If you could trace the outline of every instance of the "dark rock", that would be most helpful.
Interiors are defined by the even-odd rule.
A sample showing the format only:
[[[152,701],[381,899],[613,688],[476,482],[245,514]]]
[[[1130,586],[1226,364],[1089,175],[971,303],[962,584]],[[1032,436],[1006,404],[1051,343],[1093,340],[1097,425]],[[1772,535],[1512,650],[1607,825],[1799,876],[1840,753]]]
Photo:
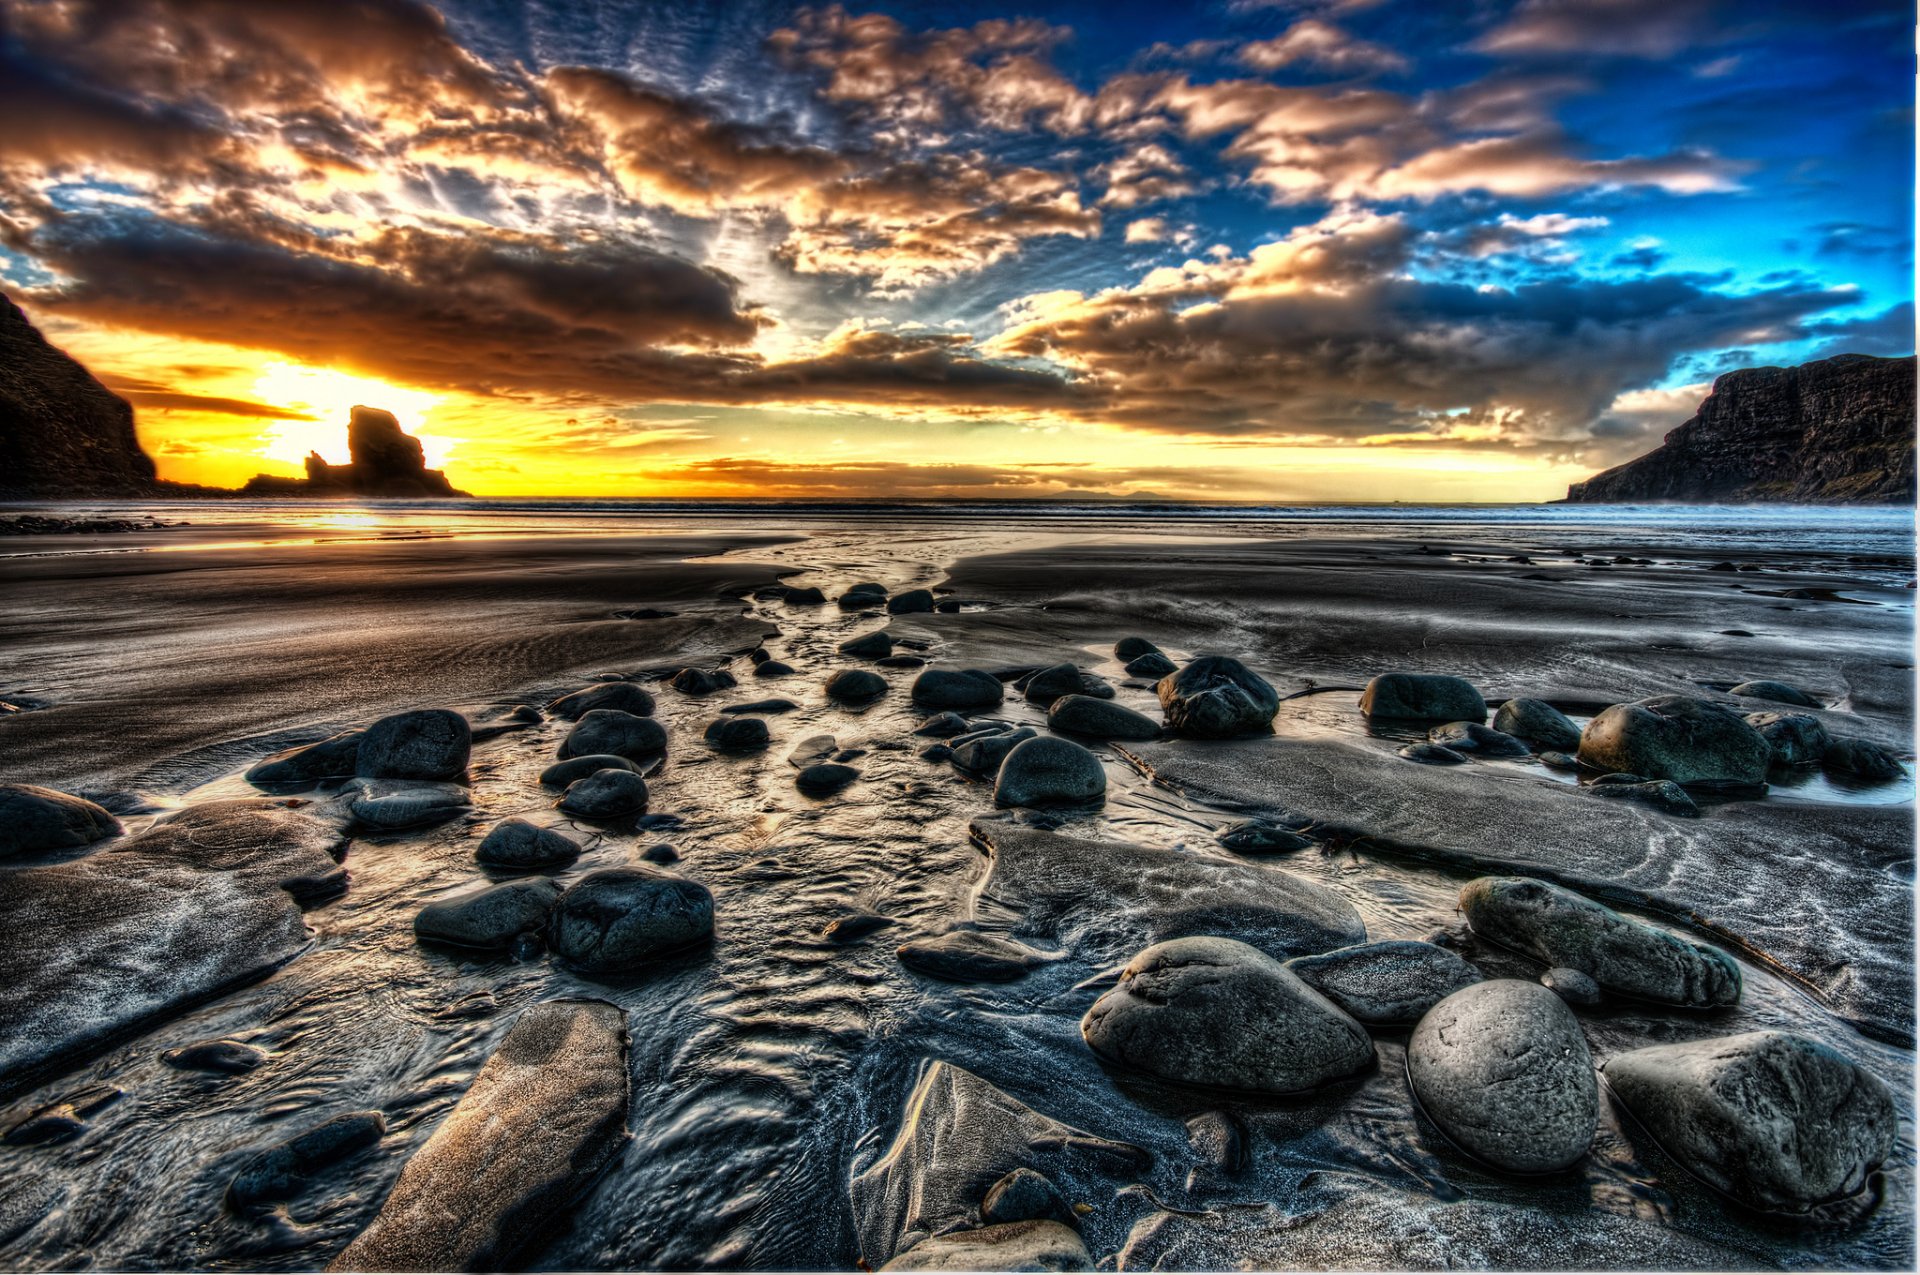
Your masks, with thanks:
[[[124,1095],[120,1089],[109,1086],[94,1086],[61,1097],[39,1108],[9,1127],[1,1141],[8,1145],[19,1146],[42,1145],[70,1141],[86,1133],[91,1117],[119,1101]]]
[[[960,599],[950,598],[943,598],[935,604],[935,611],[946,614],[957,613],[963,608]]]
[[[753,717],[724,717],[709,724],[704,733],[704,739],[710,746],[724,751],[743,752],[764,750],[770,743],[770,734],[765,720]]]
[[[355,730],[340,733],[317,742],[276,752],[258,761],[244,773],[248,781],[261,786],[311,784],[321,779],[353,776],[356,772],[359,748],[364,731]]]
[[[480,949],[505,949],[521,934],[540,930],[545,924],[550,910],[561,894],[558,885],[546,878],[529,878],[498,885],[477,887],[428,904],[415,916],[414,929],[416,937]]]
[[[580,844],[558,830],[541,827],[523,818],[510,818],[497,824],[477,846],[475,852],[476,861],[485,866],[513,870],[529,870],[565,866],[575,861],[581,852]]]
[[[558,755],[562,760],[600,754],[611,754],[632,759],[648,758],[664,752],[669,744],[665,728],[656,720],[613,709],[593,709],[582,716],[559,747]]]
[[[245,1212],[287,1201],[298,1195],[315,1172],[378,1144],[386,1131],[385,1117],[378,1111],[356,1111],[336,1116],[300,1135],[256,1155],[244,1165],[229,1185],[226,1198],[234,1209]]]
[[[1567,1168],[1585,1156],[1598,1125],[1598,1090],[1588,1046],[1576,1018],[1558,996],[1535,983],[1503,979],[1479,983],[1448,996],[1424,1016],[1407,1042],[1407,1066],[1412,1089],[1426,1115],[1459,1147],[1492,1167],[1516,1173],[1547,1173]]]
[[[336,1271],[463,1271],[520,1269],[515,1260],[546,1233],[624,1147],[629,1104],[628,1043],[624,1011],[600,1001],[554,1001],[533,1006],[520,1015],[454,1109],[408,1161],[374,1219],[327,1268]]]
[[[336,498],[345,496],[459,498],[469,494],[454,488],[441,470],[426,469],[421,440],[404,432],[391,412],[358,405],[351,409],[348,431],[349,464],[330,464],[316,452],[310,452],[305,462],[306,478],[302,480],[262,474],[254,477],[242,488],[242,494],[277,497],[303,495]]]
[[[448,709],[430,709],[385,716],[366,729],[359,744],[354,774],[361,777],[388,779],[449,780],[463,776],[471,755],[471,729],[465,717]]]
[[[796,671],[791,665],[779,660],[770,659],[757,664],[752,672],[755,677],[766,678],[772,678],[791,675]]]
[[[630,759],[606,753],[590,753],[558,762],[542,771],[539,781],[542,786],[564,789],[577,780],[605,769],[624,770],[639,773],[639,767]]]
[[[854,585],[838,599],[838,606],[844,611],[855,611],[885,606],[888,594],[883,586],[877,583],[867,582]]]
[[[1394,672],[1376,676],[1367,684],[1360,701],[1360,711],[1370,716],[1428,721],[1485,720],[1488,711],[1480,692],[1464,679],[1445,675]]]
[[[1602,998],[1601,988],[1594,979],[1581,971],[1565,967],[1557,967],[1547,970],[1540,978],[1540,983],[1570,1005],[1585,1006],[1597,1005]]]
[[[1890,750],[1871,742],[1855,738],[1840,737],[1832,740],[1820,759],[1823,768],[1830,772],[1853,778],[1882,782],[1897,780],[1906,774],[1896,755]]]
[[[631,682],[601,682],[552,701],[547,707],[551,713],[566,720],[577,721],[590,711],[601,709],[617,710],[644,717],[653,715],[656,705],[654,696],[644,688]]]
[[[1611,1091],[1666,1152],[1704,1180],[1750,1208],[1800,1215],[1864,1191],[1870,1174],[1895,1151],[1899,1120],[1892,1094],[1883,1083],[1828,1046],[1802,1036],[1776,1031],[1761,1032],[1653,1046],[1613,1056],[1602,1069]]]
[[[870,911],[860,910],[840,916],[823,928],[822,935],[827,941],[842,945],[855,942],[880,930],[897,924],[894,919]]]
[[[787,759],[788,764],[798,769],[832,758],[840,749],[837,740],[833,735],[824,733],[807,737],[795,744]]]
[[[1224,1089],[1281,1094],[1303,1092],[1351,1075],[1372,1063],[1371,1039],[1358,1023],[1273,958],[1236,940],[1206,936],[1176,939],[1146,948],[1123,969],[1118,984],[1094,1003],[1081,1022],[1082,1035],[1095,1053],[1170,1081]]]
[[[938,709],[977,709],[998,707],[1004,700],[1004,689],[1001,682],[990,673],[977,669],[955,670],[932,668],[922,673],[916,678],[911,691],[912,702],[925,708]]]
[[[981,1204],[981,1220],[990,1225],[1046,1220],[1071,1224],[1077,1217],[1049,1179],[1032,1169],[1023,1167],[1011,1171],[998,1180],[987,1190]]]
[[[1310,847],[1313,843],[1307,838],[1294,831],[1258,820],[1251,820],[1233,824],[1219,833],[1217,839],[1222,846],[1237,853],[1255,855],[1293,852]]]
[[[568,785],[556,806],[566,813],[594,820],[617,820],[644,813],[649,803],[648,788],[643,778],[633,771],[608,768],[597,771]]]
[[[748,653],[749,662],[753,665],[757,666],[772,658],[769,652],[762,648],[756,648]]]
[[[935,599],[930,590],[922,588],[910,590],[891,597],[886,604],[886,610],[891,614],[931,613],[935,606]]]
[[[555,954],[589,974],[632,969],[657,956],[698,943],[711,936],[713,925],[713,898],[704,885],[646,864],[592,871],[574,882],[560,897],[550,916],[548,941]]]
[[[1717,572],[1734,572],[1738,570],[1736,564],[1728,561],[1721,561],[1710,565],[1706,570]]]
[[[692,666],[679,669],[667,684],[680,693],[692,696],[702,696],[737,686],[737,681],[731,673],[723,669],[705,670]],[[763,662],[755,671],[756,676],[769,676],[764,671],[769,665]]]
[[[1071,693],[1056,699],[1048,711],[1048,724],[1051,729],[1098,739],[1146,740],[1158,738],[1161,725],[1145,715],[1110,701]]]
[[[1607,991],[1636,999],[1691,1008],[1710,1008],[1735,1004],[1740,1000],[1741,978],[1737,964],[1717,949],[1697,944],[1629,918],[1561,886],[1522,877],[1483,877],[1469,883],[1461,892],[1459,904],[1476,934],[1554,967],[1568,967],[1586,973]]]
[[[933,744],[922,748],[917,755],[921,760],[935,763],[948,762],[953,758],[954,753],[952,748],[944,744]]]
[[[1084,804],[1103,800],[1106,788],[1105,771],[1096,755],[1069,740],[1051,737],[1038,737],[1019,742],[1008,752],[997,772],[994,795],[996,804],[1004,806],[1040,806],[1062,804]]]
[[[1224,1173],[1237,1173],[1246,1167],[1250,1159],[1244,1126],[1228,1112],[1215,1110],[1190,1117],[1185,1122],[1189,1147],[1197,1157],[1217,1171]]]
[[[1634,782],[1607,782],[1621,777],[1603,776],[1588,789],[1594,795],[1614,799],[1635,801],[1676,817],[1699,817],[1699,806],[1682,786],[1670,780],[1658,780]]]
[[[1355,1019],[1367,1025],[1411,1025],[1447,996],[1484,978],[1477,969],[1456,954],[1429,943],[1406,940],[1385,940],[1286,961],[1287,969]]]
[[[1796,687],[1776,681],[1764,680],[1754,680],[1741,683],[1731,688],[1730,694],[1741,697],[1762,699],[1805,708],[1818,708],[1823,706],[1818,701]]]
[[[1113,688],[1103,680],[1083,672],[1070,662],[1035,671],[1024,683],[1023,692],[1029,702],[1043,706],[1050,705],[1059,698],[1070,695],[1088,696],[1100,699],[1111,699],[1114,694]]]
[[[1494,729],[1526,741],[1538,748],[1563,751],[1577,750],[1581,730],[1563,713],[1541,699],[1517,698],[1506,701],[1495,713],[1492,724]]]
[[[1000,727],[955,738],[949,741],[953,751],[953,764],[963,769],[980,775],[997,774],[1007,755],[1021,743],[1037,737],[1037,733],[1026,727],[1010,730]]]
[[[1271,720],[1278,711],[1279,699],[1276,689],[1237,660],[1223,655],[1197,658],[1176,673],[1164,677],[1156,687],[1169,732],[1193,738],[1229,738],[1271,731]]]
[[[0,859],[84,846],[121,832],[121,824],[109,811],[91,801],[34,784],[0,784]]]
[[[1660,449],[1569,487],[1569,503],[1726,502],[1779,502],[1804,505],[1871,504],[1912,505],[1915,498],[1915,365],[1912,357],[1893,359],[1846,354],[1789,368],[1763,367],[1740,370],[1719,376],[1694,417],[1667,434]]]
[[[860,778],[861,772],[853,767],[829,762],[823,762],[803,767],[795,778],[795,787],[807,796],[822,797],[834,795]]]
[[[1466,755],[1443,745],[1426,741],[1419,741],[1402,746],[1395,753],[1405,759],[1426,765],[1462,765],[1470,761]]]
[[[1012,940],[972,930],[957,930],[936,937],[911,941],[895,949],[900,962],[915,972],[952,982],[967,983],[1013,981],[1050,959],[1045,954]]]
[[[1156,650],[1139,656],[1125,664],[1124,670],[1129,676],[1156,680],[1176,672],[1179,667],[1169,658]]]
[[[925,667],[928,662],[925,657],[917,655],[902,654],[884,657],[874,662],[880,667],[899,669],[916,669]]]
[[[1609,707],[1590,722],[1583,731],[1579,751],[1580,762],[1597,769],[1685,783],[1708,781],[1764,782],[1772,753],[1765,739],[1737,713],[1718,704],[1686,696],[1668,695]]]
[[[1745,714],[1745,719],[1766,741],[1771,751],[1772,764],[1778,766],[1793,766],[1818,763],[1832,742],[1823,724],[1818,718],[1808,714],[1773,712],[1757,712]]]
[[[355,778],[342,787],[339,796],[354,821],[363,828],[378,832],[397,831],[427,826],[459,816],[471,806],[471,796],[467,789],[458,784],[411,781]]]
[[[972,729],[967,720],[958,713],[950,711],[943,711],[927,718],[915,729],[915,735],[937,738],[948,738],[966,733]]]
[[[180,1070],[205,1071],[220,1074],[241,1074],[252,1071],[267,1060],[268,1054],[258,1047],[228,1038],[201,1041],[166,1051],[161,1056],[161,1062]]]
[[[865,670],[853,669],[843,669],[832,675],[825,684],[825,690],[829,697],[842,703],[859,704],[870,702],[884,695],[888,684],[878,675]]]
[[[817,587],[807,587],[803,588],[786,588],[782,599],[787,605],[802,606],[824,605],[827,600],[822,590]]]
[[[1145,655],[1162,653],[1159,647],[1146,639],[1136,636],[1121,638],[1114,646],[1113,653],[1116,658],[1122,661],[1133,660]]]
[[[726,715],[754,715],[781,714],[798,710],[801,706],[792,700],[781,698],[769,698],[723,707],[720,712]]]
[[[0,498],[150,496],[158,493],[154,464],[139,445],[130,404],[108,390],[78,362],[46,341],[15,305],[0,296]]]
[[[1578,772],[1582,767],[1577,757],[1558,751],[1547,751],[1538,754],[1537,758],[1542,765],[1550,769],[1566,772]]]
[[[837,648],[840,652],[860,658],[879,658],[889,656],[893,653],[893,644],[891,636],[885,630],[877,630],[870,633],[841,642]]]

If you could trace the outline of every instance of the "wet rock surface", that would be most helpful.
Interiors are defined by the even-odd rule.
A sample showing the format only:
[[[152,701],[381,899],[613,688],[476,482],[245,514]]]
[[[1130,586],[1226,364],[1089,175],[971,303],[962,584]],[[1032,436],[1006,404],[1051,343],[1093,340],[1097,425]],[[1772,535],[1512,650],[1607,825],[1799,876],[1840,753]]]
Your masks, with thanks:
[[[589,712],[598,709],[616,710],[639,716],[652,716],[657,703],[649,690],[630,682],[620,681],[598,683],[554,700],[548,706],[548,711],[564,720],[577,721]]]
[[[1580,742],[1580,729],[1563,712],[1542,700],[1522,697],[1508,700],[1500,705],[1492,721],[1493,728],[1524,740],[1542,750],[1574,751]]]
[[[553,905],[547,939],[554,952],[580,970],[595,973],[628,970],[653,958],[704,941],[712,934],[714,909],[711,892],[699,883],[648,865],[598,869],[572,882]]]
[[[549,912],[560,895],[560,888],[549,879],[533,878],[496,885],[477,887],[427,905],[415,918],[414,931],[422,939],[480,949],[506,949],[522,934],[539,932],[545,925]]]
[[[1662,696],[1632,703],[1615,705],[1595,717],[1582,732],[1578,756],[1584,764],[1603,770],[1685,783],[1704,781],[1764,782],[1771,755],[1767,742],[1740,715],[1727,707],[1688,696]]]
[[[1360,701],[1361,712],[1377,717],[1426,721],[1485,720],[1487,707],[1479,691],[1465,679],[1449,675],[1423,674],[1396,672],[1377,675],[1368,682]]]
[[[631,759],[641,759],[657,755],[667,749],[668,739],[665,729],[657,720],[616,709],[593,709],[584,713],[560,745],[559,756],[564,760],[599,754],[610,754]]]
[[[1077,694],[1068,694],[1057,699],[1049,706],[1048,726],[1056,731],[1098,739],[1148,740],[1158,738],[1161,732],[1160,724],[1144,714],[1108,700]]]
[[[121,824],[111,813],[90,800],[36,785],[24,784],[0,784],[0,859],[84,846],[121,832]]]
[[[1285,967],[1358,1021],[1370,1025],[1412,1025],[1446,996],[1482,980],[1481,972],[1457,954],[1429,943],[1407,940],[1387,940],[1289,960]]]
[[[570,783],[557,805],[561,811],[587,819],[607,821],[628,818],[645,812],[650,800],[650,792],[643,778],[632,771],[604,767]]]
[[[435,781],[457,779],[464,773],[471,753],[472,731],[464,716],[449,710],[435,709],[396,714],[374,722],[360,737],[353,774],[369,778]]]
[[[1184,668],[1163,678],[1156,687],[1169,732],[1196,738],[1215,739],[1231,738],[1268,731],[1279,704],[1278,694],[1271,684],[1234,658],[1215,655],[1194,660]]]
[[[583,847],[573,838],[555,829],[542,827],[523,818],[510,818],[494,826],[475,848],[475,859],[483,865],[510,870],[528,870],[567,866],[578,858]]]
[[[1101,800],[1106,792],[1106,776],[1098,758],[1087,749],[1068,740],[1050,737],[1036,737],[1017,744],[1007,752],[998,769],[994,790],[996,805],[1011,806],[1080,805]]]

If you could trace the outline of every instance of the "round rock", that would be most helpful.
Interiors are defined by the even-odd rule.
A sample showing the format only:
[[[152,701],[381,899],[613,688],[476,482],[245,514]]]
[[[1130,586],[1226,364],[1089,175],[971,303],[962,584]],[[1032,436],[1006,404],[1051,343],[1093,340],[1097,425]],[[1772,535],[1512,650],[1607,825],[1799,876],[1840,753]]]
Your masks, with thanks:
[[[1602,994],[1599,985],[1589,976],[1581,971],[1565,967],[1556,967],[1546,971],[1540,978],[1541,985],[1552,991],[1570,1005],[1593,1006],[1601,1002]]]
[[[1478,721],[1462,720],[1431,728],[1428,741],[1458,752],[1468,752],[1480,757],[1495,758],[1513,758],[1529,756],[1532,751],[1526,742],[1517,737],[1492,728]]]
[[[889,656],[893,653],[893,644],[891,636],[882,629],[841,642],[837,648],[840,652],[862,658],[879,658]]]
[[[891,614],[931,613],[934,609],[936,599],[930,590],[921,588],[906,591],[892,597],[887,601],[886,610]]]
[[[1855,738],[1839,737],[1833,739],[1821,758],[1821,766],[1827,771],[1850,778],[1884,782],[1900,779],[1906,774],[1896,754],[1881,745]]]
[[[1077,694],[1071,694],[1055,699],[1048,712],[1048,726],[1054,730],[1098,739],[1149,740],[1158,738],[1161,729],[1159,723],[1141,713],[1108,700]]]
[[[1085,673],[1070,662],[1037,670],[1026,681],[1023,688],[1024,697],[1030,702],[1045,707],[1064,696],[1079,695],[1109,700],[1114,694],[1112,687],[1103,680]]]
[[[1061,804],[1082,804],[1104,799],[1107,776],[1098,758],[1088,750],[1068,740],[1050,737],[1037,737],[1020,742],[1009,751],[999,767],[994,792],[995,803],[1004,806],[1039,806]]]
[[[914,703],[929,709],[977,709],[998,707],[1004,700],[1004,688],[1001,682],[990,673],[976,669],[953,670],[934,668],[922,672],[914,681],[911,694]]]
[[[629,770],[603,769],[571,783],[556,805],[563,811],[588,819],[601,820],[619,819],[645,813],[649,798],[647,786],[642,776]]]
[[[361,777],[394,779],[449,780],[462,776],[470,760],[472,739],[470,725],[462,715],[443,708],[400,713],[379,719],[366,730],[358,746],[354,773]]]
[[[1682,784],[1701,781],[1764,782],[1772,754],[1767,741],[1739,714],[1723,706],[1687,696],[1670,695],[1610,706],[1590,722],[1580,736],[1579,758],[1585,764],[1604,771],[1625,772],[1651,779],[1669,779]]]
[[[484,866],[514,870],[530,870],[564,866],[575,861],[581,852],[581,845],[558,830],[541,827],[523,818],[510,818],[495,825],[475,849],[475,859]]]
[[[724,717],[709,724],[704,733],[705,742],[718,750],[734,752],[747,752],[763,750],[770,745],[770,733],[765,720],[752,717]]]
[[[1395,672],[1378,675],[1369,681],[1360,700],[1361,711],[1370,716],[1430,721],[1485,720],[1487,713],[1485,702],[1478,690],[1463,678],[1446,675]]]
[[[1773,765],[1796,766],[1820,762],[1832,742],[1823,723],[1811,714],[1776,712],[1747,713],[1744,718],[1768,744]]]
[[[598,709],[614,709],[640,716],[651,716],[655,709],[655,698],[646,689],[631,682],[620,681],[598,683],[555,700],[548,705],[548,710],[554,715],[570,721],[577,721],[587,712]]]
[[[1581,730],[1565,714],[1545,701],[1531,698],[1516,698],[1506,701],[1495,713],[1492,724],[1494,729],[1523,740],[1537,748],[1548,750],[1571,751],[1578,747]]]
[[[480,949],[506,949],[521,934],[538,930],[545,924],[549,911],[560,896],[560,888],[547,878],[531,878],[466,891],[429,904],[416,915],[414,926],[416,937]]]
[[[853,767],[831,762],[821,762],[802,767],[795,777],[795,787],[806,795],[818,797],[830,796],[844,789],[860,777],[861,772]]]
[[[1819,701],[1798,688],[1781,682],[1769,680],[1754,680],[1741,683],[1731,688],[1730,693],[1736,696],[1761,699],[1806,708],[1817,708],[1822,706]]]
[[[831,698],[842,703],[861,704],[873,701],[885,694],[887,687],[885,680],[871,671],[856,669],[843,669],[830,677],[825,684],[826,693]]]
[[[1153,679],[1157,679],[1176,672],[1179,667],[1169,658],[1156,650],[1139,656],[1127,662],[1123,670],[1131,677]]]
[[[1161,654],[1160,648],[1155,644],[1142,637],[1130,636],[1120,639],[1114,646],[1113,653],[1116,658],[1122,661],[1130,661],[1149,654]]]
[[[356,778],[343,786],[340,794],[353,818],[364,827],[377,831],[392,831],[424,826],[454,817],[469,808],[471,799],[467,789],[457,784]]]
[[[564,789],[575,781],[604,769],[626,770],[638,773],[640,768],[627,758],[608,754],[601,753],[584,755],[555,763],[543,770],[539,777],[539,783],[544,786]]]
[[[668,739],[665,728],[656,720],[613,709],[595,709],[583,714],[561,745],[557,754],[562,760],[594,754],[609,754],[630,758],[640,758],[658,755],[667,749]]]
[[[1416,1023],[1433,1006],[1455,992],[1483,980],[1481,973],[1457,954],[1429,943],[1409,940],[1385,940],[1286,961],[1286,968],[1357,1020],[1370,1025],[1404,1025]]]
[[[0,785],[0,858],[84,846],[121,832],[121,823],[109,812],[92,801],[38,785],[12,783]]]
[[[632,969],[652,958],[709,938],[713,927],[713,899],[705,885],[646,864],[591,871],[561,893],[551,912],[547,940],[553,951],[578,969],[592,973]]]
[[[1280,702],[1276,689],[1237,660],[1223,655],[1198,658],[1177,672],[1162,678],[1156,688],[1168,729],[1175,734],[1196,738],[1228,738],[1268,732]]]

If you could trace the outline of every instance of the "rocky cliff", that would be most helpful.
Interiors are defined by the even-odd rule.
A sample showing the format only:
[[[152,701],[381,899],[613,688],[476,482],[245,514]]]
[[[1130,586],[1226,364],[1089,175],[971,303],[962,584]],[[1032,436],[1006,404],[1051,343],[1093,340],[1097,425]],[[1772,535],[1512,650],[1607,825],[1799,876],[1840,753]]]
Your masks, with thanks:
[[[358,405],[351,410],[348,434],[350,462],[332,465],[315,451],[307,459],[305,480],[258,474],[245,485],[241,494],[274,496],[365,497],[462,497],[469,494],[453,488],[442,471],[426,469],[421,441],[403,432],[391,412]]]
[[[1915,498],[1915,359],[1848,354],[1789,368],[1765,367],[1740,370],[1719,377],[1694,417],[1666,435],[1663,447],[1569,488],[1569,503],[1689,503],[1912,504]]]
[[[0,295],[0,498],[73,498],[156,495],[155,465],[138,444],[131,405],[105,388],[80,363],[49,343],[9,299]]]

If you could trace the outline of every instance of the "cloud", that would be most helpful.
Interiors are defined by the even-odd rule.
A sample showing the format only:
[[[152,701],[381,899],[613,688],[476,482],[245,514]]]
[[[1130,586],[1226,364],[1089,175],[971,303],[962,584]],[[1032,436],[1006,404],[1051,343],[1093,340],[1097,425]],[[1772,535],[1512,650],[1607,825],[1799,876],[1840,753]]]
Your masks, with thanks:
[[[1128,224],[1125,231],[1124,240],[1128,243],[1152,243],[1165,241],[1169,236],[1166,219],[1155,217],[1135,220]]]
[[[137,408],[150,408],[158,410],[183,410],[258,419],[313,421],[321,418],[301,411],[250,400],[194,393],[149,380],[108,375],[101,378],[107,387],[127,399]]]
[[[1609,225],[1609,219],[1602,216],[1575,216],[1559,213],[1545,213],[1524,217],[1502,212],[1495,220],[1465,227],[1438,240],[1446,250],[1477,259],[1507,255],[1542,256],[1564,249],[1566,237]]]
[[[1563,138],[1549,131],[1535,134],[1470,140],[1432,150],[1378,175],[1372,189],[1378,197],[1427,199],[1474,190],[1521,198],[1538,198],[1585,188],[1654,187],[1670,194],[1687,195],[1736,190],[1743,166],[1697,150],[1673,152],[1659,156],[1601,160],[1581,158],[1567,152]]]
[[[1407,59],[1385,46],[1358,39],[1337,26],[1316,18],[1305,18],[1271,39],[1246,44],[1237,52],[1238,61],[1257,70],[1269,72],[1296,65],[1343,75],[1401,72],[1409,67]]]
[[[1712,17],[1715,0],[1523,0],[1505,22],[1494,27],[1468,46],[1478,52],[1507,56],[1621,56],[1654,59],[1666,59],[1695,43]]]

